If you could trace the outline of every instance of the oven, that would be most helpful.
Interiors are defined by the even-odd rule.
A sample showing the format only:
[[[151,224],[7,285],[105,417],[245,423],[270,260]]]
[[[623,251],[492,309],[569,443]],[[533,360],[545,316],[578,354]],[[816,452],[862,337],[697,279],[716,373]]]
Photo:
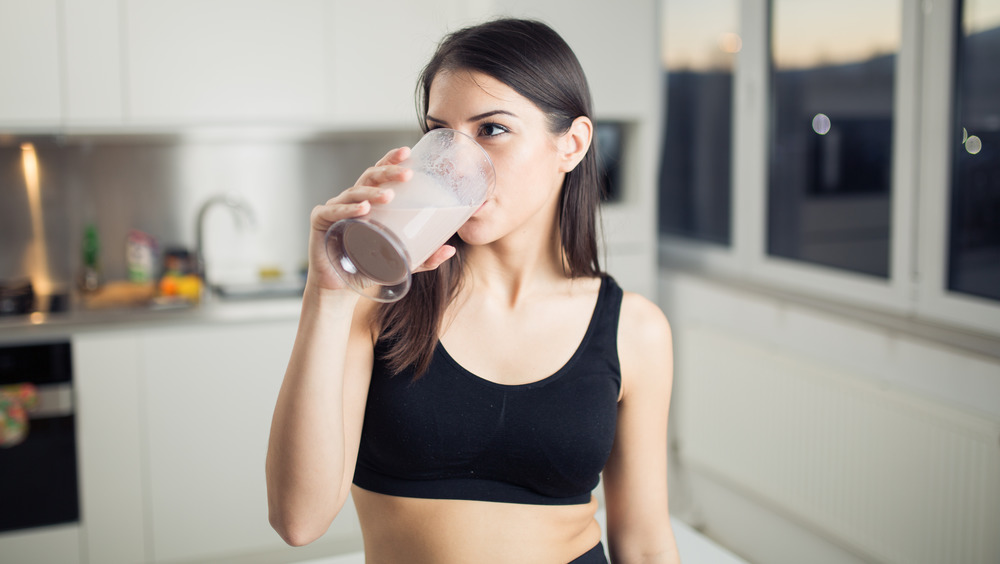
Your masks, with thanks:
[[[0,345],[0,500],[0,533],[78,522],[80,511],[71,352],[69,341],[40,343]]]

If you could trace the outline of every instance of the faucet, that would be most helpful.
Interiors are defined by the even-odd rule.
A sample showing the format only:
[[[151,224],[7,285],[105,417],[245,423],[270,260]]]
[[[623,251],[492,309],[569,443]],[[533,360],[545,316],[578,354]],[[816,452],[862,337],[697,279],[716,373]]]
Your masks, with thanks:
[[[233,194],[225,194],[211,197],[200,206],[197,216],[196,225],[196,255],[197,273],[207,285],[204,251],[204,227],[205,219],[208,210],[216,205],[224,205],[231,210],[238,227],[242,227],[244,222],[251,226],[255,224],[255,219],[251,208],[246,201]]]

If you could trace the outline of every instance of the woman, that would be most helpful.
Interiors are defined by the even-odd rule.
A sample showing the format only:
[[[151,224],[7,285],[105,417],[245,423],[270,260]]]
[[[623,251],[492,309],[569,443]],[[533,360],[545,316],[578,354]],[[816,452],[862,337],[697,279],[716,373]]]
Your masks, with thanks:
[[[669,324],[656,306],[638,295],[623,292],[598,267],[595,218],[599,198],[589,94],[584,74],[570,48],[546,25],[529,21],[500,19],[447,36],[422,74],[419,90],[424,128],[448,127],[473,135],[493,159],[498,183],[491,197],[454,236],[425,263],[404,300],[385,306],[358,297],[337,278],[324,253],[324,233],[335,220],[363,215],[394,195],[381,184],[413,174],[397,166],[410,152],[396,148],[361,175],[355,185],[312,212],[310,263],[299,330],[274,414],[267,458],[268,495],[271,524],[290,545],[304,545],[323,535],[351,493],[363,529],[366,561],[378,563],[525,563],[606,562],[592,492],[603,469],[610,554],[614,563],[679,561],[668,516],[666,473],[667,416],[672,380]]]

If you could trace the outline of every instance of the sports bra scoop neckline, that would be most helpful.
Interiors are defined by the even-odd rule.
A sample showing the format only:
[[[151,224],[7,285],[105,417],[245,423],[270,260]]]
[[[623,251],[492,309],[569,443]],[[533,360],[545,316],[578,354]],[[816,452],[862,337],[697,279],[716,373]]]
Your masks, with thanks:
[[[436,350],[442,358],[461,374],[475,382],[485,386],[508,390],[529,389],[544,386],[558,379],[571,370],[583,354],[595,331],[598,320],[599,309],[608,287],[608,277],[602,277],[597,297],[593,306],[587,328],[581,340],[577,345],[569,359],[558,369],[554,372],[537,380],[514,384],[506,384],[485,378],[469,370],[451,356],[439,338],[436,346]]]

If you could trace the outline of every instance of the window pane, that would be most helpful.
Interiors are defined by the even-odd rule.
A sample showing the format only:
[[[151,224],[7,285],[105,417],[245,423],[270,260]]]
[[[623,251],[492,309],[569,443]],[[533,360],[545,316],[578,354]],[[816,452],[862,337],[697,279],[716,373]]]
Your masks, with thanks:
[[[737,33],[738,5],[737,0],[663,0],[663,61],[666,84],[665,116],[666,122],[660,173],[659,231],[728,245],[730,241],[730,198],[732,73],[735,55],[741,48],[741,39]]]
[[[889,276],[891,178],[894,74],[901,30],[902,0],[773,0],[772,5],[771,59],[772,63],[772,129],[770,133],[770,165],[768,207],[768,250],[769,254],[881,277]]]
[[[962,10],[962,27],[957,39],[955,98],[956,106],[956,134],[952,181],[949,268],[948,288],[952,290],[993,299],[1000,299],[1000,66],[1000,0],[965,0]]]

